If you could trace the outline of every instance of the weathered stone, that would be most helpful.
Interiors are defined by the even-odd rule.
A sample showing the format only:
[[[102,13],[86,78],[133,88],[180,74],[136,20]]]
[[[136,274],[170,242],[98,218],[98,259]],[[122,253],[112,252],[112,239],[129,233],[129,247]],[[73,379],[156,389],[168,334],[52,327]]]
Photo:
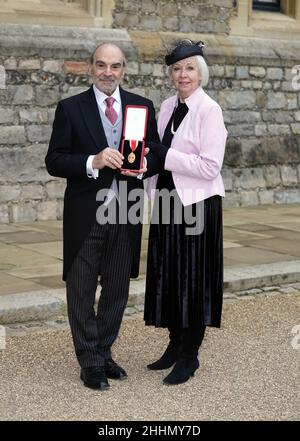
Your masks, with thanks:
[[[294,85],[292,81],[283,81],[281,84],[281,90],[284,92],[295,92]]]
[[[141,4],[140,6],[140,1],[136,0],[123,0],[123,6],[124,10],[133,12],[134,10],[135,12],[139,11]]]
[[[8,57],[4,62],[4,68],[7,70],[17,70],[17,61],[15,57]]]
[[[5,204],[1,204],[0,207],[0,223],[8,223],[9,221],[8,206]]]
[[[242,150],[241,141],[238,139],[229,137],[229,138],[226,144],[225,155],[224,160],[224,164],[230,166],[237,166],[241,164],[242,158]]]
[[[129,61],[127,64],[127,68],[126,70],[127,74],[131,75],[135,75],[139,73],[139,64],[135,61]]]
[[[291,124],[292,133],[294,133],[296,135],[300,135],[300,124],[298,123],[296,124]]]
[[[272,114],[272,116],[271,121],[282,124],[283,123],[292,123],[294,120],[292,114],[292,112],[288,111],[282,111],[278,112],[276,111],[274,112],[268,112]]]
[[[289,125],[279,124],[269,124],[268,127],[268,129],[271,135],[281,135],[290,134],[291,132],[290,126]]]
[[[263,90],[271,90],[272,88],[272,83],[271,83],[267,81],[265,82],[264,82],[263,86]]]
[[[292,95],[290,94],[288,95],[287,96],[287,108],[290,110],[294,110],[298,108],[297,101],[297,95],[295,94]]]
[[[85,86],[81,86],[83,87],[70,87],[67,92],[63,93],[61,97],[63,99],[73,96],[74,96],[83,92],[87,90],[87,87]]]
[[[268,134],[268,130],[267,125],[256,125],[255,128],[255,135],[258,136],[264,136]]]
[[[51,124],[53,123],[55,116],[56,108],[48,108],[48,120],[49,124],[53,125]]]
[[[62,220],[63,219],[63,215],[64,203],[62,199],[58,199],[57,202],[57,218],[58,220]]]
[[[162,21],[161,17],[152,15],[147,15],[149,16],[143,16],[140,21],[140,26],[144,29],[150,31],[159,31],[162,27]]]
[[[269,92],[267,98],[267,108],[272,109],[282,109],[286,107],[287,102],[285,94],[283,92],[279,92],[273,93],[275,92]]]
[[[0,185],[0,201],[3,202],[15,201],[19,199],[20,193],[21,190],[19,185]]]
[[[292,203],[299,203],[300,201],[300,190],[298,189],[290,189],[288,190],[275,190],[274,195],[274,202],[277,203],[283,204]]]
[[[274,81],[273,84],[273,90],[282,90],[281,83],[280,81]]]
[[[37,181],[49,181],[49,175],[46,170],[44,160],[48,146],[39,144],[32,146],[18,148],[12,147],[0,149],[0,182],[8,183],[25,182],[32,182],[33,178]]]
[[[56,104],[59,100],[60,96],[60,94],[58,86],[56,86],[49,88],[45,86],[37,86],[36,89],[36,105],[44,107]]]
[[[285,80],[289,81],[290,83],[292,79],[292,69],[290,68],[285,68],[284,70],[285,72],[284,76]]]
[[[160,107],[161,99],[161,94],[160,90],[150,90],[149,93],[149,99],[152,100],[155,108],[159,108]]]
[[[249,70],[250,75],[256,77],[262,78],[266,75],[266,71],[264,67],[257,67],[251,66]]]
[[[244,206],[250,206],[257,205],[259,202],[258,195],[256,191],[249,191],[245,192],[244,191],[240,192],[240,197],[241,205]]]
[[[281,177],[283,185],[287,186],[290,185],[296,184],[298,183],[297,168],[287,165],[284,165],[280,166]]]
[[[234,173],[234,187],[239,188],[245,189],[245,190],[249,189],[260,188],[265,188],[265,181],[263,177],[262,169],[258,168],[253,168],[251,169],[245,169],[235,170]]]
[[[278,186],[281,182],[280,172],[279,168],[273,165],[271,165],[263,167],[263,175],[266,182],[267,189],[269,187],[274,187]]]
[[[223,179],[225,190],[226,191],[232,191],[233,187],[233,175],[232,170],[227,168],[223,168],[221,172],[222,177]]]
[[[232,109],[245,109],[247,108],[252,109],[256,102],[256,96],[255,92],[249,91],[236,92],[230,91],[221,91],[219,95],[220,105],[225,108]]]
[[[45,191],[43,186],[39,184],[26,184],[28,185],[23,185],[21,189],[21,199],[24,200],[36,200],[43,199],[45,196]]]
[[[236,69],[236,78],[239,79],[247,79],[249,76],[249,70],[248,66],[237,66]]]
[[[65,181],[61,179],[53,181],[51,181],[46,184],[46,190],[48,197],[48,198],[53,199],[58,198],[63,198],[66,185]]]
[[[270,80],[280,80],[283,78],[284,72],[282,68],[267,68],[267,73],[266,78]]]
[[[153,70],[153,64],[147,63],[141,63],[140,68],[140,73],[143,75],[148,75],[152,74]]]
[[[115,22],[116,25],[122,27],[129,29],[133,29],[138,27],[139,23],[139,19],[138,15],[134,14],[127,14],[124,12],[120,13],[116,13],[114,14]]]
[[[13,100],[13,104],[25,104],[32,103],[34,96],[33,87],[30,85],[21,85],[16,87],[16,91]]]
[[[239,125],[227,126],[228,131],[230,136],[249,136],[254,135],[254,127],[253,125],[245,124],[237,124]]]
[[[51,130],[51,126],[45,125],[31,125],[27,127],[27,136],[29,141],[32,142],[49,142],[51,134],[52,128]]]
[[[225,71],[224,66],[220,65],[212,65],[209,70],[212,77],[224,77]]]
[[[224,199],[223,200],[223,207],[225,208],[236,207],[240,206],[240,204],[241,198],[239,193],[231,192],[227,192]]]
[[[37,219],[35,203],[31,201],[27,201],[29,202],[23,202],[13,203],[9,208],[10,213],[10,217],[12,220],[12,222],[34,221]]]
[[[65,73],[70,74],[79,75],[83,75],[88,74],[89,66],[90,65],[86,62],[70,61],[65,61],[65,62],[63,66]]]
[[[0,108],[0,124],[10,124],[14,125],[16,123],[17,119],[17,111],[9,108]]]
[[[19,113],[20,115],[20,122],[23,123],[33,123],[44,124],[48,122],[48,113],[47,109],[41,108],[34,108],[26,109],[22,108]]]
[[[37,208],[37,219],[39,220],[56,219],[57,217],[57,203],[54,199],[54,201],[45,201],[38,203]]]
[[[252,123],[257,122],[261,120],[261,116],[260,112],[250,111],[244,111],[240,110],[240,111],[233,110],[229,111],[226,110],[222,112],[225,118],[226,118],[226,122],[230,122],[234,124],[242,122]]]
[[[20,60],[19,63],[18,68],[21,70],[36,70],[41,68],[41,63],[39,59],[26,59],[24,60]]]
[[[258,192],[259,203],[262,204],[272,204],[274,201],[274,194],[273,190],[263,190]]]
[[[256,92],[256,107],[260,108],[261,109],[265,109],[266,105],[266,96],[264,92]]]
[[[142,12],[152,13],[156,11],[156,6],[154,2],[149,2],[149,0],[142,0],[142,3],[141,8]]]
[[[159,64],[154,64],[153,67],[153,76],[163,77],[164,75],[163,66]]]
[[[179,19],[179,28],[180,32],[190,32],[193,26],[192,18],[188,17],[184,17],[180,16]]]
[[[26,140],[24,126],[0,126],[0,144],[5,144],[3,145],[12,144],[22,144],[26,142]]]
[[[59,60],[45,60],[43,63],[43,68],[41,69],[45,72],[55,73],[62,73],[63,69],[63,61]]]
[[[178,17],[165,17],[167,18],[163,18],[162,23],[163,29],[167,31],[169,30],[172,31],[175,29],[178,29],[179,24]]]
[[[295,120],[299,122],[300,122],[300,111],[296,111],[294,115],[295,115]]]
[[[235,66],[227,66],[229,65],[225,66],[225,77],[230,78],[234,78],[235,76]]]

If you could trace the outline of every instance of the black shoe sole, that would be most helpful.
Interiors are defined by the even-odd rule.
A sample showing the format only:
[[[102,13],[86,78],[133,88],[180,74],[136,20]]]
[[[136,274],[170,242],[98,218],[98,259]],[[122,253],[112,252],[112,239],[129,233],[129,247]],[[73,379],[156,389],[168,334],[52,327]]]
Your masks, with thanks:
[[[110,388],[109,384],[103,384],[98,386],[94,386],[90,384],[85,382],[82,376],[83,375],[80,375],[80,379],[81,379],[85,387],[95,390],[108,390]]]
[[[106,374],[107,378],[115,380],[123,381],[127,379],[128,377],[127,375],[123,375],[118,377],[110,376]]]
[[[166,366],[166,365],[162,367],[158,366],[160,367],[152,366],[151,364],[147,365],[147,369],[150,370],[156,371],[161,370],[165,370],[171,368],[176,362],[175,360],[173,363]]]
[[[167,376],[164,380],[163,378],[163,384],[170,386],[175,385],[182,384],[186,382],[192,377],[194,377],[194,375],[197,369],[199,369],[199,366],[197,366],[194,370],[194,371],[189,374],[189,376],[182,379],[181,380],[181,381],[174,382],[170,382],[167,380]]]

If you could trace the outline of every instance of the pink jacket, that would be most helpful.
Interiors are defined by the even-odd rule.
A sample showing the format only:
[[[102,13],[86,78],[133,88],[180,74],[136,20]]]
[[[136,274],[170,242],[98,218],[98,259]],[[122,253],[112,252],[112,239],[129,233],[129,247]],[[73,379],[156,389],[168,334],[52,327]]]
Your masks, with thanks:
[[[192,95],[185,100],[189,110],[173,137],[171,146],[166,156],[165,169],[171,171],[176,189],[184,206],[200,201],[215,195],[225,196],[223,181],[220,172],[223,160],[227,135],[220,106],[199,87]],[[177,94],[165,100],[162,104],[158,120],[158,131],[161,139],[178,99]],[[152,197],[156,187],[158,174],[148,179],[147,192]]]

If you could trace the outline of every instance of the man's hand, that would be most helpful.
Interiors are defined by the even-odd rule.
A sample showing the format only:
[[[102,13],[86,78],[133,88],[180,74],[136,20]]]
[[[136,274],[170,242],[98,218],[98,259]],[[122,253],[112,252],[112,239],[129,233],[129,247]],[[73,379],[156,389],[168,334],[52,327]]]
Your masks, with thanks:
[[[123,161],[124,157],[119,151],[109,147],[107,147],[99,153],[93,158],[92,165],[93,169],[103,169],[104,167],[108,167],[115,170],[121,168],[123,164]]]
[[[139,170],[135,172],[131,171],[121,171],[121,175],[122,174],[126,176],[132,177],[136,177],[140,174],[146,173],[147,172],[147,168],[146,167],[144,168]],[[150,149],[146,147],[144,151],[144,156],[146,156],[149,152]]]

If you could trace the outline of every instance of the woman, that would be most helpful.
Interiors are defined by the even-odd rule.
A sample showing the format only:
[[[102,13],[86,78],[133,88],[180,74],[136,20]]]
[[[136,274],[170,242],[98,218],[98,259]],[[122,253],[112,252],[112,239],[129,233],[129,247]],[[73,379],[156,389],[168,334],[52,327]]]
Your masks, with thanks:
[[[164,164],[164,170],[158,175],[149,178],[148,192],[166,189],[176,194],[169,206],[169,221],[163,220],[163,210],[167,202],[156,194],[154,210],[158,210],[158,223],[151,221],[149,237],[144,317],[146,325],[169,328],[169,343],[162,357],[147,366],[152,370],[166,369],[175,366],[164,380],[164,384],[179,384],[188,380],[199,366],[198,351],[204,336],[206,326],[220,327],[223,291],[222,199],[224,195],[224,186],[220,172],[223,160],[227,134],[220,106],[205,93],[203,88],[208,82],[209,72],[203,57],[203,42],[195,43],[189,40],[183,40],[165,59],[170,71],[170,77],[177,93],[162,104],[158,122],[159,133],[164,148],[149,144]],[[196,227],[193,233],[188,232],[191,223],[186,221],[188,212],[196,217]],[[203,231],[198,227],[203,216]],[[183,219],[181,223],[176,221],[181,213]]]

